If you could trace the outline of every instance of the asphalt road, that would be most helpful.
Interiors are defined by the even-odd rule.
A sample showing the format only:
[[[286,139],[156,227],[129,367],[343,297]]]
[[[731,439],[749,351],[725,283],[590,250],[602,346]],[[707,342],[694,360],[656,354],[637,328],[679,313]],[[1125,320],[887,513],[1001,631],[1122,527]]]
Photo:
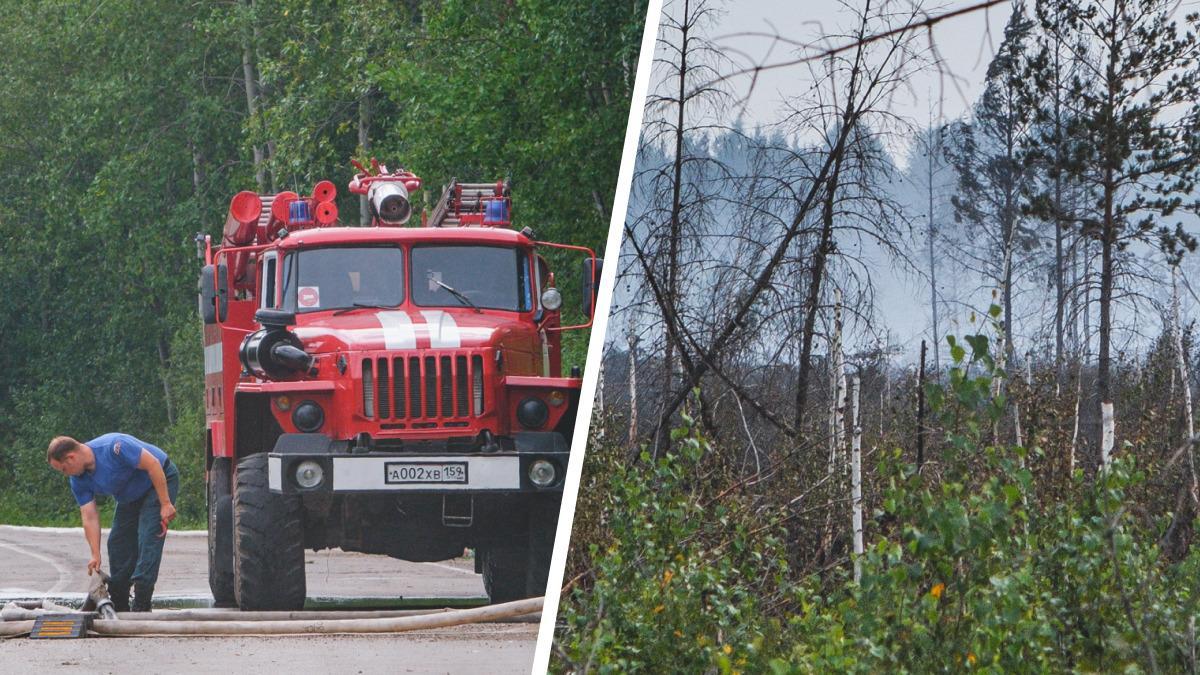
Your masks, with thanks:
[[[285,669],[355,673],[528,673],[531,666],[538,628],[536,623],[474,625],[389,635],[103,638],[76,640],[0,639],[0,671],[53,672],[122,673],[153,672],[275,672]],[[323,607],[358,608],[367,597],[410,600],[437,599],[430,604],[476,604],[485,592],[470,560],[460,559],[439,563],[416,563],[340,551],[306,552],[308,596]],[[86,565],[89,555],[80,529],[42,529],[0,525],[0,604],[10,599],[52,597],[78,604],[87,588]],[[206,606],[212,601],[207,585],[206,535],[202,532],[173,532],[168,535],[155,598],[156,609],[165,606]]]

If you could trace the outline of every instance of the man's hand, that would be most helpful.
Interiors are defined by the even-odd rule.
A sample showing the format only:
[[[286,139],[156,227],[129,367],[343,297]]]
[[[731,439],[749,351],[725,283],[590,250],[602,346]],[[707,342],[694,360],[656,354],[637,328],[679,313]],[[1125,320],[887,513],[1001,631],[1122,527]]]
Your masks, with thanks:
[[[176,515],[176,510],[172,503],[168,502],[161,505],[160,512],[160,519],[165,523],[169,523],[175,519]]]
[[[89,577],[95,572],[99,572],[101,565],[101,560],[99,555],[91,557],[89,561],[87,567]]]

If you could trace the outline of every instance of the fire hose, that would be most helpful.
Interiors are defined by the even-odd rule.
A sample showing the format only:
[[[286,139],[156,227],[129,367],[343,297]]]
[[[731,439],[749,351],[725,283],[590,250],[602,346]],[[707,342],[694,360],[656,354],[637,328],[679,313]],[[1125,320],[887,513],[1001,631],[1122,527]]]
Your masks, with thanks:
[[[541,612],[543,598],[531,598],[507,603],[459,610],[434,610],[398,616],[363,618],[329,618],[326,612],[210,612],[201,619],[193,612],[188,620],[180,620],[173,611],[154,614],[130,613],[122,615],[139,618],[95,619],[90,630],[98,635],[111,636],[184,635],[268,635],[366,633],[387,633],[434,629],[483,622],[495,622]],[[0,622],[0,637],[14,637],[28,634],[33,628],[34,620],[10,620]],[[361,614],[355,611],[338,614]]]
[[[98,615],[91,623],[91,631],[99,635],[119,636],[174,635],[273,635],[387,633],[443,628],[474,623],[509,621],[538,613],[542,610],[543,597],[466,609],[363,611],[278,611],[244,612],[233,610],[180,610],[156,613],[117,613],[113,611],[106,587],[107,577],[101,573],[93,578],[81,613]],[[68,608],[44,600],[36,602],[11,603],[0,610],[0,637],[16,637],[28,634],[33,630],[37,616],[49,613],[75,613]]]

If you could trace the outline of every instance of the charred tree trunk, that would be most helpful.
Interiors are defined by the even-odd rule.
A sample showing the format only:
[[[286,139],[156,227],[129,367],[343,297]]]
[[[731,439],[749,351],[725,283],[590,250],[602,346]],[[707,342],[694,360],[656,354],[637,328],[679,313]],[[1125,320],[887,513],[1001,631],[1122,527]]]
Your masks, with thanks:
[[[629,391],[630,404],[629,423],[629,434],[628,441],[632,456],[635,460],[638,455],[637,449],[638,445],[638,405],[637,394],[638,390],[637,379],[637,339],[631,332],[627,335],[628,347]]]
[[[682,189],[682,169],[684,161],[685,131],[689,45],[690,15],[690,0],[685,0],[683,10],[684,20],[680,28],[681,35],[680,58],[677,82],[676,119],[673,136],[674,153],[672,169],[671,201],[666,268],[666,301],[674,307],[678,307],[678,266],[681,229]],[[661,392],[665,394],[674,390],[675,360],[675,344],[668,331],[665,344]],[[662,419],[659,425],[659,446],[665,447],[669,439],[670,419]],[[664,314],[663,321],[672,321],[674,317]]]
[[[827,183],[819,242],[813,257],[813,264],[808,293],[804,307],[806,315],[804,320],[797,386],[795,397],[794,428],[798,431],[802,430],[807,400],[808,384],[811,371],[811,355],[817,315],[820,305],[820,295],[828,258],[835,250],[833,238],[833,225],[838,184],[843,155],[839,153],[834,159]]]

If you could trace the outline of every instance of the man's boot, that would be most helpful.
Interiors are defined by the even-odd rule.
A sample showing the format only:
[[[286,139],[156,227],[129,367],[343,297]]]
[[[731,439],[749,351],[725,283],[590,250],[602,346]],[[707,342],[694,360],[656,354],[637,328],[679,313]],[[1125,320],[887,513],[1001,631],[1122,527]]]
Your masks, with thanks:
[[[130,585],[127,583],[119,583],[110,581],[108,585],[108,591],[114,610],[118,612],[130,612]]]
[[[139,582],[134,585],[134,594],[132,607],[132,611],[137,612],[149,612],[151,611],[154,586],[143,582]]]

